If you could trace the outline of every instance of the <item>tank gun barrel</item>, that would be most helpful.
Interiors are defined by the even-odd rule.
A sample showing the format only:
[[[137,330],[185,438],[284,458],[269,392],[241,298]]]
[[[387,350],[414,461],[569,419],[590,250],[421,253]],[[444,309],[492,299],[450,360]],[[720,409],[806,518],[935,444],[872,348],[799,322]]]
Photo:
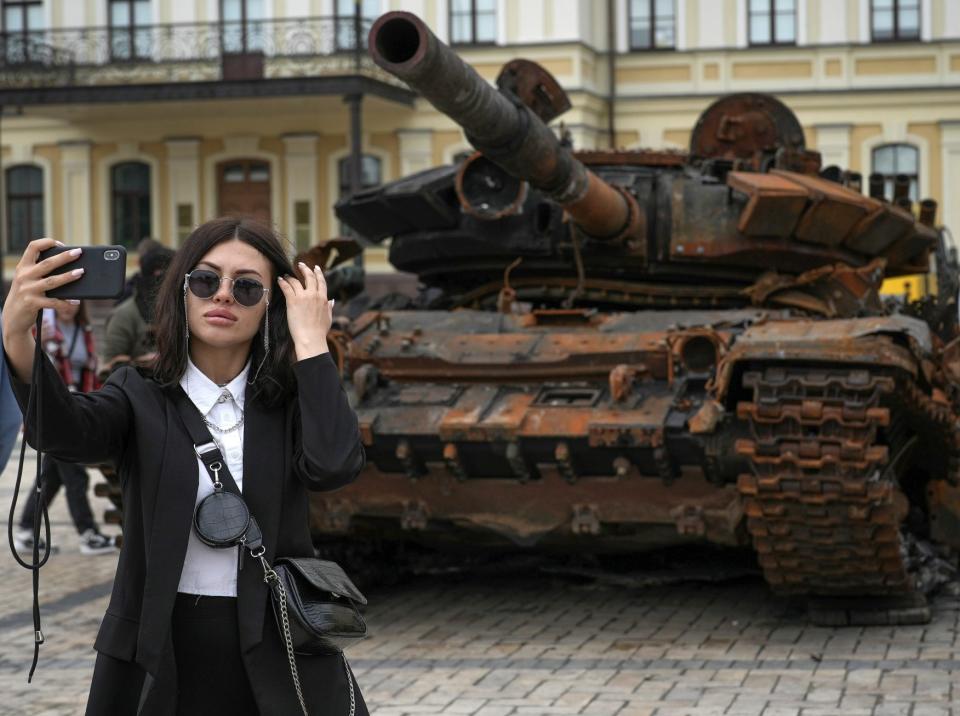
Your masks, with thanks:
[[[560,143],[553,131],[528,108],[495,90],[451,49],[437,38],[420,18],[408,12],[397,11],[384,14],[372,26],[368,40],[370,54],[376,63],[420,93],[437,109],[461,126],[474,147],[510,174],[527,182],[562,205],[579,227],[590,236],[602,239],[618,239],[641,236],[643,229],[643,217],[634,198],[625,192],[611,186],[592,173]]]

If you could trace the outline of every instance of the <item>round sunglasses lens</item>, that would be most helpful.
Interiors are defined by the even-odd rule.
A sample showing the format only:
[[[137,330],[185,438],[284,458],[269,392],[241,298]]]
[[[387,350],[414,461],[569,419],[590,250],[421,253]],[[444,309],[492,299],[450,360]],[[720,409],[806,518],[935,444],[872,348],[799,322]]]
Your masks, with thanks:
[[[205,299],[212,297],[218,289],[220,284],[220,278],[215,274],[208,271],[195,271],[190,274],[188,284],[190,289],[198,298]]]
[[[234,297],[239,304],[250,307],[257,304],[260,300],[263,294],[264,288],[258,281],[251,279],[241,278],[235,280],[233,286],[233,293]]]

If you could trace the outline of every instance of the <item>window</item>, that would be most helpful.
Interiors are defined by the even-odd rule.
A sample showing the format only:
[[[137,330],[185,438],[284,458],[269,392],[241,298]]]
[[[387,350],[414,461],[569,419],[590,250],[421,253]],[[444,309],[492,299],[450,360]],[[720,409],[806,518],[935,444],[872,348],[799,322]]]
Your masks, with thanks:
[[[920,0],[871,0],[871,32],[873,41],[917,40],[920,36]]]
[[[794,44],[796,40],[796,0],[749,0],[749,41],[751,45],[763,45]]]
[[[382,183],[381,168],[381,159],[371,155],[362,155],[361,162],[360,191],[378,186]],[[350,166],[350,156],[340,159],[338,165],[339,187],[339,198],[351,196]],[[341,236],[351,236],[355,234],[351,229],[341,222],[339,226],[339,232]]]
[[[630,0],[629,9],[629,37],[631,50],[658,49],[672,49],[675,45],[675,29],[674,0]]]
[[[112,222],[112,242],[132,248],[142,239],[152,235],[151,219],[150,168],[145,162],[125,162],[113,166],[111,170]]]
[[[264,23],[264,0],[221,0],[221,16],[223,52],[229,54],[244,54],[263,51],[265,30]]]
[[[4,36],[4,55],[7,62],[13,64],[27,63],[39,59],[40,55],[37,46],[40,36],[39,30],[43,27],[43,9],[41,0],[2,0],[3,12],[2,16]]]
[[[22,165],[12,167],[6,170],[6,186],[8,233],[7,253],[21,253],[29,242],[44,235],[43,175],[41,168],[31,165]]]
[[[496,0],[450,0],[450,39],[452,44],[473,44],[494,43],[496,39]]]
[[[887,198],[892,200],[894,193],[894,180],[897,175],[906,175],[910,181],[910,198],[917,202],[919,193],[918,182],[918,149],[912,145],[906,144],[888,144],[874,148],[872,152],[872,172],[882,174],[884,178],[884,193]]]
[[[365,49],[366,35],[372,21],[379,13],[379,0],[336,0],[335,8],[336,44],[336,51],[352,50],[357,47],[356,24],[359,18],[359,45],[361,49]]]
[[[150,0],[109,0],[109,26],[111,59],[118,60],[148,59],[150,55],[150,31],[148,27],[151,19]]]

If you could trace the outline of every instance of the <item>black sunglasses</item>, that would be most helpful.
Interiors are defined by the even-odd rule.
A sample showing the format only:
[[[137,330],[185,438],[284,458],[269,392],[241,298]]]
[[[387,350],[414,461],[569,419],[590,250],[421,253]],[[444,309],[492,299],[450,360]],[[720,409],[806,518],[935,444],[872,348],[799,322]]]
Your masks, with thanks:
[[[252,278],[244,277],[233,279],[226,277],[222,277],[213,271],[202,269],[197,269],[185,275],[186,284],[195,297],[202,299],[211,299],[219,289],[222,281],[227,280],[232,281],[232,294],[234,299],[239,305],[247,307],[255,306],[269,292],[260,281]]]

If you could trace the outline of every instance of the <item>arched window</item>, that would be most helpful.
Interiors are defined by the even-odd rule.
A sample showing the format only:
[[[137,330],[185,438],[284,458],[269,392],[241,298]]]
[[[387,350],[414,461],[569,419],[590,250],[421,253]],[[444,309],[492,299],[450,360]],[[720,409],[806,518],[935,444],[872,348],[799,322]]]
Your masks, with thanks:
[[[381,173],[381,159],[371,155],[363,155],[361,161],[360,189],[363,190],[377,186],[382,182]],[[339,160],[339,197],[349,196],[351,192],[350,171],[350,157],[345,157]]]
[[[371,155],[361,155],[360,191],[375,187],[382,183],[381,159]],[[339,197],[346,197],[351,195],[350,167],[350,156],[339,159],[338,166],[339,188]],[[341,236],[350,236],[354,232],[341,222],[338,228]]]
[[[44,235],[44,214],[43,173],[41,168],[31,165],[19,165],[6,169],[6,191],[8,226],[8,237],[6,252],[12,254],[21,253],[29,242]]]
[[[914,201],[918,200],[919,190],[918,186],[919,164],[919,155],[918,150],[914,145],[900,143],[898,144],[888,144],[876,147],[872,152],[872,172],[881,174],[884,178],[884,194],[888,199],[892,199],[894,192],[894,179],[900,173],[910,178],[910,198]]]
[[[132,248],[142,239],[152,236],[150,183],[151,184],[150,166],[143,162],[131,161],[114,165],[111,170],[111,190],[112,242]]]

